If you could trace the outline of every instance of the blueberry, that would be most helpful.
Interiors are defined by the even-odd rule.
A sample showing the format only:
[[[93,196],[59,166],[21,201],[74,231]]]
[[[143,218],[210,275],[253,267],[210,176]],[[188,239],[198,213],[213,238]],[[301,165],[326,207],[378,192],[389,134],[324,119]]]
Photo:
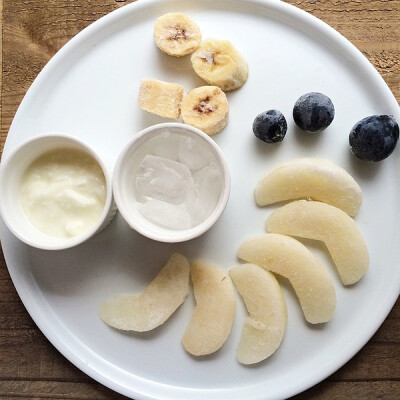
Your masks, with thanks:
[[[396,146],[399,136],[399,126],[392,116],[385,115],[374,115],[365,118],[355,124],[350,132],[349,141],[353,154],[363,160],[371,161],[375,162],[380,161],[386,158],[392,153]]]
[[[313,132],[318,132],[322,131],[328,127],[334,119],[335,113],[334,105],[333,104],[329,97],[321,93],[315,92],[311,92],[300,97],[295,104],[293,110],[293,118],[297,126],[304,131]]]
[[[267,143],[276,143],[281,142],[284,138],[286,134],[287,130],[287,124],[286,120],[284,116],[280,111],[276,110],[268,110],[258,115],[255,119],[253,123],[253,132],[256,137],[261,140]]]

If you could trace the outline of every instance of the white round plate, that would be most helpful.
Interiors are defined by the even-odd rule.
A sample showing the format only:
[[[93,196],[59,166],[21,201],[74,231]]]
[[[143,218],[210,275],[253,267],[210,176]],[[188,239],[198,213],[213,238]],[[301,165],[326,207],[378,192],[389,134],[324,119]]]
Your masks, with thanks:
[[[226,211],[213,229],[200,238],[184,244],[160,244],[145,238],[131,230],[119,215],[106,230],[83,245],[69,250],[52,252],[36,250],[22,244],[1,224],[1,240],[10,274],[21,298],[36,323],[57,349],[83,371],[108,387],[136,399],[281,399],[298,393],[321,381],[351,358],[368,340],[383,321],[399,295],[400,277],[398,246],[400,242],[399,216],[399,150],[383,162],[376,164],[361,162],[351,155],[348,143],[348,131],[360,118],[377,113],[392,114],[400,122],[399,107],[390,91],[376,71],[352,45],[326,24],[300,10],[278,1],[201,0],[142,0],[111,13],[80,33],[55,55],[33,83],[16,114],[6,142],[4,157],[23,140],[47,131],[60,131],[72,134],[88,142],[112,166],[124,144],[136,133],[152,124],[166,121],[142,111],[136,104],[140,79],[149,77],[182,84],[187,90],[204,84],[193,72],[188,58],[178,59],[161,54],[154,45],[152,31],[156,17],[166,12],[185,11],[201,26],[203,37],[229,38],[249,62],[249,80],[241,89],[229,94],[230,121],[226,129],[214,138],[227,157],[232,175],[231,195]],[[237,264],[236,252],[243,239],[263,232],[266,215],[276,207],[257,208],[254,203],[253,190],[261,175],[280,162],[303,155],[329,158],[352,173],[363,189],[364,201],[356,220],[368,243],[371,259],[369,272],[354,287],[344,287],[323,247],[310,241],[305,243],[326,265],[334,280],[337,293],[337,308],[333,320],[323,326],[311,326],[305,322],[296,298],[285,280],[281,279],[288,308],[288,325],[283,344],[269,360],[252,367],[241,366],[234,358],[246,312],[242,301],[237,297],[237,311],[232,332],[222,349],[213,355],[202,359],[191,358],[182,348],[181,338],[194,307],[192,295],[162,327],[146,334],[123,333],[110,328],[98,316],[98,303],[117,292],[140,292],[163,265],[170,253],[177,250],[190,258],[204,258],[226,270]],[[331,126],[321,135],[305,135],[295,128],[291,115],[293,105],[299,96],[309,91],[320,91],[330,96],[336,108],[336,116]],[[252,121],[258,113],[271,108],[281,109],[288,121],[288,132],[282,144],[266,145],[252,135]]]

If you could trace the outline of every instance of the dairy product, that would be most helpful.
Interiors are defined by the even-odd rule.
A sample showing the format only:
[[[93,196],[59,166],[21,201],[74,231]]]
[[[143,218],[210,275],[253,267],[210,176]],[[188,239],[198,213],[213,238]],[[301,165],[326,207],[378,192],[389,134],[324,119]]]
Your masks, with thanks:
[[[98,162],[89,154],[85,151],[73,148],[63,148],[49,151],[38,158],[28,167],[21,181],[20,196],[21,205],[28,219],[37,229],[50,236],[67,238],[77,236],[86,232],[96,224],[102,214],[106,199],[106,183],[104,174]]]

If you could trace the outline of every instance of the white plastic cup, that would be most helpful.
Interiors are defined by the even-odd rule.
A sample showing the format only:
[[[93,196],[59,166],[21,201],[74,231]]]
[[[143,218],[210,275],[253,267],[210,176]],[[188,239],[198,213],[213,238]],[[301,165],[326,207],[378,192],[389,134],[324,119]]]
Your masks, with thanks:
[[[113,199],[111,175],[97,153],[85,143],[73,137],[63,133],[46,133],[39,136],[29,139],[16,148],[2,161],[0,169],[0,213],[4,222],[8,228],[18,239],[31,246],[46,250],[58,250],[70,248],[84,242],[105,228],[112,220],[116,212],[116,207]],[[83,150],[95,159],[103,171],[106,184],[106,198],[103,211],[96,224],[82,234],[71,237],[53,237],[42,232],[29,221],[25,214],[20,201],[20,191],[22,178],[30,164],[42,155],[52,150],[65,148]]]
[[[225,157],[220,149],[214,141],[207,135],[199,129],[180,123],[164,123],[149,127],[136,134],[133,139],[129,141],[120,154],[114,169],[113,180],[113,191],[115,200],[119,211],[130,227],[145,236],[154,240],[171,243],[176,242],[183,242],[198,237],[210,229],[217,221],[225,209],[230,193],[230,187],[231,181],[227,163]],[[185,135],[196,140],[213,154],[222,173],[222,187],[219,200],[213,212],[202,222],[196,226],[186,229],[179,230],[166,228],[151,222],[142,215],[137,208],[138,203],[134,187],[135,183],[134,178],[134,173],[140,161],[146,153],[144,150],[148,141],[162,134],[167,131],[173,134]]]

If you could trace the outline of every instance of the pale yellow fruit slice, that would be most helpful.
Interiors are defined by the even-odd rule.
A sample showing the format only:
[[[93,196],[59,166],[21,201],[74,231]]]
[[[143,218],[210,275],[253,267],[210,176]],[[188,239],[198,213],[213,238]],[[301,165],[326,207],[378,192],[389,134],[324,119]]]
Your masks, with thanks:
[[[198,26],[190,17],[183,13],[167,13],[158,18],[154,26],[154,30],[153,34],[155,42],[158,48],[170,56],[181,57],[194,52],[199,46],[201,42],[201,34],[200,29]]]
[[[218,86],[224,91],[231,91],[239,88],[248,80],[248,65],[245,59],[229,41],[209,38],[203,41],[197,50],[192,54],[191,59],[194,70],[198,75],[210,85]]]
[[[166,82],[153,79],[142,79],[140,83],[138,99],[138,105],[145,111],[167,118],[178,119],[180,115],[184,89],[180,84]]]
[[[190,267],[186,257],[176,253],[171,256],[166,264],[142,293],[138,295],[126,294],[119,294],[103,302],[100,307],[100,315],[104,322],[117,329],[141,332],[152,330],[165,322],[185,300],[189,291],[189,279]]]
[[[181,111],[183,121],[187,124],[195,127],[201,130],[210,136],[214,135],[224,129],[228,122],[229,116],[229,107],[227,98],[224,92],[217,86],[203,86],[191,90],[184,98],[182,102]]]
[[[238,253],[238,257],[250,263],[253,263],[267,270],[281,275],[288,278],[299,300],[305,317],[307,321],[313,324],[327,322],[332,318],[336,305],[336,297],[334,285],[332,279],[324,267],[312,253],[300,242],[288,236],[270,233],[252,237],[244,241],[239,248]]]
[[[235,313],[235,298],[232,281],[222,270],[202,260],[191,261],[191,276],[193,284],[196,304],[192,317],[182,339],[184,349],[189,353],[195,356],[200,356],[213,353],[222,347],[226,340],[231,330]]]
[[[258,205],[262,206],[272,204],[277,202],[303,198],[309,198],[333,205],[341,209],[349,215],[354,216],[358,213],[362,200],[362,193],[360,187],[351,175],[345,170],[329,160],[314,158],[302,158],[288,161],[276,167],[265,175],[258,183],[255,189],[255,200]]]
[[[323,241],[326,245],[336,266],[341,279],[344,285],[349,285],[359,281],[366,272],[369,264],[369,256],[367,247],[363,236],[354,220],[341,210],[335,207],[324,203],[312,201],[300,200],[285,205],[272,212],[267,219],[266,227],[267,231]]]
[[[287,313],[285,300],[279,284],[273,274],[253,264],[244,264],[231,269],[229,274],[239,293],[242,297],[246,305],[249,315],[244,324],[241,338],[237,350],[237,358],[240,363],[247,364],[254,364],[266,359],[274,353],[280,345],[285,334],[287,318]]]

